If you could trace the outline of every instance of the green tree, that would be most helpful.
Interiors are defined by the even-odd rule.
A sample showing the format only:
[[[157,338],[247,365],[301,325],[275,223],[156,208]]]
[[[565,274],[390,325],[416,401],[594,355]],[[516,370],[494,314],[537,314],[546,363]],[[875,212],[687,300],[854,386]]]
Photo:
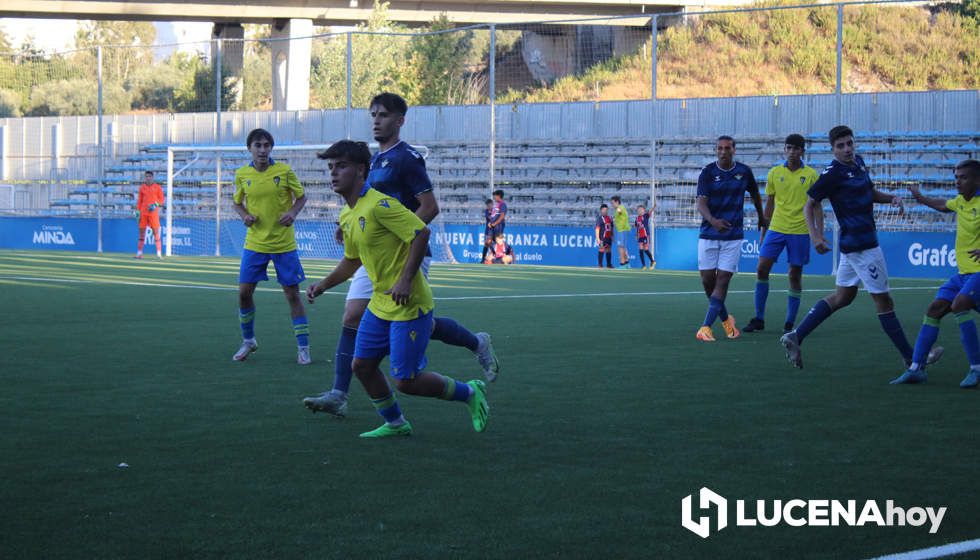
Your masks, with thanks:
[[[156,38],[156,30],[151,22],[107,21],[89,21],[80,25],[76,35],[76,47],[80,49],[93,49],[98,46],[103,46],[103,78],[108,81],[124,83],[137,68],[153,65],[153,45]],[[94,57],[90,64],[95,68]]]
[[[93,85],[91,80],[84,79],[53,80],[39,85],[31,92],[27,116],[92,115],[97,114],[98,106],[98,90]],[[122,113],[129,109],[131,101],[130,94],[118,85],[104,85],[103,90],[103,110],[105,114]]]
[[[468,100],[463,85],[467,83],[465,62],[469,53],[473,46],[473,32],[469,30],[452,32],[453,26],[446,15],[442,14],[431,23],[429,31],[434,33],[414,37],[410,44],[407,63],[399,69],[398,84],[410,105],[431,105],[461,103]]]

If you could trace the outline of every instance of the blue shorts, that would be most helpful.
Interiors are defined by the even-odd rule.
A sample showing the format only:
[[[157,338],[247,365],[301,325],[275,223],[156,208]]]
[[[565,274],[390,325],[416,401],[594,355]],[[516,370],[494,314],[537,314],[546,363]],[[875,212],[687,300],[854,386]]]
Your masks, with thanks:
[[[433,329],[434,321],[432,311],[421,315],[416,319],[408,321],[390,321],[378,318],[368,308],[363,315],[357,331],[354,353],[354,358],[367,359],[380,359],[390,354],[391,376],[397,379],[411,379],[428,365],[425,351]]]
[[[766,235],[760,250],[760,257],[772,258],[775,262],[785,247],[787,254],[787,260],[791,266],[803,266],[809,263],[810,255],[810,240],[808,234],[786,234],[777,232],[769,231]]]
[[[971,299],[975,305],[980,303],[980,273],[973,273],[971,274],[958,274],[953,276],[942,285],[937,292],[936,299],[952,302],[958,295],[963,295]]]
[[[625,248],[627,246],[630,230],[624,231],[615,231],[615,241],[617,246]]]
[[[240,270],[239,283],[252,284],[268,280],[267,267],[270,260],[274,263],[278,283],[284,286],[291,286],[300,284],[305,278],[305,274],[299,259],[298,254],[295,250],[284,253],[260,253],[245,249],[242,255]]]

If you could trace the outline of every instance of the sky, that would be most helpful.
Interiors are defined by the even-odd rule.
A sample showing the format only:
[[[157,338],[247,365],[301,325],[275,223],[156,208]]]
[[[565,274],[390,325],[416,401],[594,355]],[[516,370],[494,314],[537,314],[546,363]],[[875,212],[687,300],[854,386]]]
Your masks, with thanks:
[[[79,20],[0,18],[0,27],[11,40],[14,47],[19,47],[27,36],[33,36],[35,45],[46,52],[57,52],[73,48],[75,34]],[[212,24],[208,22],[154,22],[157,29],[157,44],[167,44],[210,40]]]

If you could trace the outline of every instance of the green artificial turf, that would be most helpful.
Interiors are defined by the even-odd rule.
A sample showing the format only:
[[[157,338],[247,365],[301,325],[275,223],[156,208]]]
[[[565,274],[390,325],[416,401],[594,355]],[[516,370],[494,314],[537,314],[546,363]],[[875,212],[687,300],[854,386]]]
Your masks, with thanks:
[[[340,287],[308,307],[314,364],[298,367],[287,306],[275,282],[264,283],[256,296],[259,351],[242,364],[230,360],[240,341],[237,313],[237,260],[216,258],[131,259],[123,255],[0,251],[0,475],[0,558],[861,558],[977,538],[980,394],[956,387],[968,368],[953,320],[944,321],[939,343],[948,349],[925,386],[888,386],[905,368],[882,330],[867,294],[823,324],[803,345],[806,370],[791,369],[778,342],[785,308],[785,277],[772,277],[767,331],[728,341],[716,323],[716,344],[700,343],[693,338],[707,306],[695,273],[533,267],[433,266],[431,277],[439,315],[492,334],[501,364],[500,379],[490,386],[491,417],[485,434],[473,433],[465,406],[401,395],[402,408],[416,430],[410,439],[363,441],[356,436],[381,422],[355,380],[348,419],[309,414],[300,400],[330,387],[345,290]],[[681,501],[698,491],[703,485],[730,499],[894,499],[899,506],[949,507],[938,534],[923,527],[734,527],[702,539],[681,527]],[[906,335],[912,343],[938,280],[893,280],[894,295]],[[464,380],[481,376],[473,355],[465,350],[431,342],[430,369]],[[727,304],[742,327],[753,312],[753,274],[739,274]],[[805,277],[801,315],[834,285],[830,277]],[[332,263],[305,261],[311,279],[324,276]]]

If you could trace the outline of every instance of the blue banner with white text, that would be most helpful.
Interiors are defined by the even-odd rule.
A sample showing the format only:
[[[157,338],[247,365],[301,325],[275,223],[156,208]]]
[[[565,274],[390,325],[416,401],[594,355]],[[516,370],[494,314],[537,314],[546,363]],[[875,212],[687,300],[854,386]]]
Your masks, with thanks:
[[[508,226],[506,230],[507,241],[512,247],[516,264],[528,264],[593,267],[597,265],[597,245],[592,227]],[[946,278],[956,273],[955,236],[953,232],[879,232],[879,241],[885,254],[890,277]],[[88,251],[97,251],[97,220],[90,218],[2,217],[0,221],[0,248]],[[436,260],[448,260],[449,255],[459,263],[476,263],[481,261],[485,230],[482,225],[448,224],[436,227],[430,243]],[[698,230],[694,228],[656,229],[654,241],[656,268],[669,270],[697,270],[697,248]],[[214,255],[217,241],[217,225],[213,220],[177,219],[173,221],[173,255]],[[335,224],[327,222],[301,221],[296,224],[297,244],[301,257],[338,258],[342,255],[342,248],[334,239]],[[107,252],[135,252],[138,234],[135,219],[105,219],[103,223],[103,250]],[[246,229],[239,220],[221,221],[221,255],[238,256],[242,251]],[[758,232],[749,232],[743,241],[739,271],[752,273],[757,267],[759,252]],[[811,251],[811,260],[805,271],[811,274],[831,274],[833,257]],[[627,246],[632,268],[640,267],[635,236],[630,236]],[[774,273],[785,273],[787,267],[784,254],[773,268]],[[150,235],[146,241],[148,251],[153,251],[154,241]],[[615,244],[612,260],[618,261]],[[167,231],[165,226],[160,234],[165,238]]]

